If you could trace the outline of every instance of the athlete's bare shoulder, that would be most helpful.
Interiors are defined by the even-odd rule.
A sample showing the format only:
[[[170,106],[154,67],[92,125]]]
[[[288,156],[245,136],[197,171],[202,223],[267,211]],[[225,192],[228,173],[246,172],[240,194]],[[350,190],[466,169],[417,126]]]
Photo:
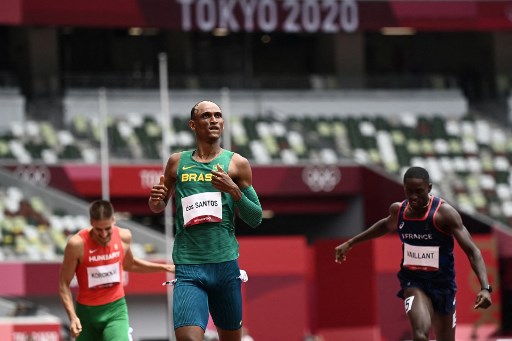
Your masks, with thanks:
[[[439,211],[446,213],[453,214],[459,214],[457,210],[451,205],[447,202],[445,200],[441,199],[441,203],[439,207]]]
[[[178,153],[173,153],[168,159],[166,166],[165,173],[166,180],[169,179],[174,179],[176,178],[177,170],[181,156],[182,152],[176,152]],[[165,184],[168,185],[168,183]]]
[[[394,231],[396,227],[398,220],[398,214],[401,206],[401,202],[395,202],[390,205],[389,210],[389,215],[386,219],[386,221],[387,227],[389,231]]]
[[[251,165],[248,159],[237,153],[235,153],[234,152],[232,160],[231,158],[232,164],[236,167],[233,170],[239,173],[242,172],[246,172],[251,170]],[[230,170],[231,172],[231,168],[230,166]]]
[[[171,154],[171,155],[168,159],[167,163],[167,167],[171,166],[177,167],[178,164],[180,160],[182,152],[178,152]]]
[[[398,214],[399,211],[402,203],[400,202],[395,202],[390,205],[389,210],[390,215],[394,215]]]
[[[84,247],[84,242],[82,238],[79,234],[80,233],[76,233],[68,239],[65,250],[65,254],[76,259],[80,259],[83,253]]]
[[[230,176],[240,188],[244,188],[250,186],[252,183],[252,172],[250,164],[247,158],[244,157],[237,153],[233,153],[232,162],[230,163],[228,173]]]
[[[239,154],[235,152],[232,159],[234,163],[238,166],[246,167],[250,167],[250,163],[249,163],[248,159]]]
[[[132,235],[130,230],[125,228],[117,227],[119,231],[119,234],[121,238],[124,243],[130,244],[132,239]]]
[[[450,204],[443,200],[434,218],[437,225],[439,227],[447,233],[451,233],[453,229],[457,229],[462,228],[463,224],[462,219],[459,212]]]
[[[82,238],[79,233],[76,233],[68,239],[68,240],[67,244],[72,247],[80,247],[84,245],[84,242]]]
[[[168,161],[169,162],[175,162],[179,161],[179,160],[181,156],[182,152],[180,151],[181,152],[172,153],[169,158]]]

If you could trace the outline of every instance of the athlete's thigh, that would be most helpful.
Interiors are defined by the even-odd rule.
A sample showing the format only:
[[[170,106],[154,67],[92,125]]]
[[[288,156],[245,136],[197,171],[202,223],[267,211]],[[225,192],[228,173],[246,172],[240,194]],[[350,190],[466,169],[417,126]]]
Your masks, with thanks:
[[[440,287],[433,287],[429,293],[434,309],[433,324],[437,341],[455,341],[456,311],[456,290],[447,286],[442,286]]]
[[[204,331],[208,322],[208,295],[200,283],[195,277],[196,275],[193,266],[184,265],[176,266],[176,281],[174,285],[173,300],[173,316],[175,329],[186,326],[199,326]]]
[[[75,341],[94,341],[101,340],[102,336],[101,333],[87,325],[82,324],[82,330],[78,337],[76,337]]]
[[[78,337],[76,337],[75,341],[94,341],[101,340],[102,336],[101,333],[100,333],[93,329],[89,328],[85,328],[83,327],[82,331]]]
[[[128,311],[126,303],[124,299],[120,301],[115,303],[105,320],[105,326],[103,330],[103,341],[132,341],[129,324]]]
[[[409,287],[404,290],[404,299],[405,311],[410,323],[414,337],[428,337],[432,323],[433,309],[432,303],[429,297],[422,289],[415,287]]]
[[[209,290],[208,297],[211,315],[216,327],[228,331],[234,331],[242,328],[242,301],[241,288],[240,271],[237,261],[231,261],[221,265],[223,270],[218,272],[223,275],[216,279],[217,282],[214,288]]]
[[[436,312],[433,318],[433,322],[436,338],[437,341],[455,341],[456,319],[456,313],[454,312],[451,314],[444,314]]]
[[[130,331],[129,323],[128,318],[124,319],[117,319],[109,322],[103,331],[103,341],[132,341],[132,337]]]
[[[100,321],[97,321],[97,314],[93,312],[95,311],[94,307],[84,306],[77,303],[76,310],[77,315],[79,318],[82,326],[82,330],[80,334],[76,339],[76,341],[95,341],[100,340],[102,336],[101,331],[103,326]]]

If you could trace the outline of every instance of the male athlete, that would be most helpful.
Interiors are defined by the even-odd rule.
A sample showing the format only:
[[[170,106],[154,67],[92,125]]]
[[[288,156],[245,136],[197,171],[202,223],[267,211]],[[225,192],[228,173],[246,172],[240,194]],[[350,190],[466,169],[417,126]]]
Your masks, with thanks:
[[[482,286],[477,295],[474,309],[487,308],[492,304],[491,297],[492,288],[489,284],[485,265],[480,251],[474,243],[463,223],[460,215],[455,209],[440,198],[430,195],[432,187],[428,172],[420,167],[410,167],[403,176],[406,201],[391,204],[388,216],[380,220],[361,233],[335,248],[335,261],[339,263],[346,260],[346,255],[353,246],[359,243],[382,236],[397,229],[402,243],[403,256],[398,276],[401,287],[398,296],[404,299],[406,313],[410,322],[414,341],[428,341],[431,327],[433,325],[437,341],[455,341],[455,302],[456,288],[453,249],[455,239],[466,254],[473,270]]]
[[[240,341],[242,336],[241,274],[238,263],[238,243],[235,236],[235,208],[240,218],[250,226],[255,227],[261,223],[262,209],[252,183],[252,171],[247,159],[236,153],[222,149],[220,145],[224,122],[221,110],[217,104],[209,101],[201,101],[191,109],[189,127],[195,133],[197,149],[173,154],[169,157],[164,174],[157,185],[153,186],[148,203],[153,212],[163,212],[171,191],[174,196],[176,208],[176,233],[173,252],[173,261],[176,265],[176,280],[174,288],[173,313],[175,334],[178,341],[203,341],[210,311],[221,341]]]
[[[132,236],[129,230],[115,226],[114,210],[110,202],[102,200],[97,200],[91,203],[89,210],[91,227],[81,230],[69,239],[66,246],[60,276],[60,297],[69,318],[71,335],[79,341],[127,341],[131,339],[128,315],[123,284],[123,270],[137,272],[154,272],[161,271],[174,272],[174,265],[154,263],[146,261],[133,257],[130,246],[132,240]],[[75,274],[78,282],[78,290],[76,308],[74,307],[70,284]]]

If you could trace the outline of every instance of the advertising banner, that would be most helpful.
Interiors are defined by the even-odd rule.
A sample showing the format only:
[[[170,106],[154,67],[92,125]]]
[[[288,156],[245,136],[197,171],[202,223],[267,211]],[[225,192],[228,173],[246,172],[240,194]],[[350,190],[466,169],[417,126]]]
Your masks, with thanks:
[[[61,326],[60,321],[58,318],[51,316],[32,316],[30,317],[4,317],[0,318],[0,339],[5,341],[9,340],[16,341],[61,341]]]
[[[353,32],[379,29],[383,27],[410,27],[420,30],[512,30],[512,1],[504,0],[470,0],[466,1],[450,0],[435,0],[427,1],[405,0],[237,0],[92,0],[81,2],[61,0],[32,1],[28,0],[7,0],[8,10],[0,12],[0,23],[24,25],[41,25],[107,27],[144,27],[159,28],[183,31],[197,31],[210,32],[217,28],[223,28],[233,32],[257,32],[322,33]]]
[[[253,176],[253,184],[260,196],[273,196],[277,197],[303,195],[312,196],[339,195],[351,195],[359,192],[361,188],[361,175],[358,166],[350,166],[342,167],[327,165],[313,165],[311,166],[254,166],[252,170]],[[49,186],[80,197],[96,197],[101,195],[101,165],[71,164],[61,166],[31,165],[23,165],[8,167],[20,180],[33,183],[44,187]],[[163,173],[162,166],[155,164],[148,164],[144,165],[110,165],[110,193],[112,197],[141,197],[146,198],[149,194],[153,185],[159,183],[159,178]]]

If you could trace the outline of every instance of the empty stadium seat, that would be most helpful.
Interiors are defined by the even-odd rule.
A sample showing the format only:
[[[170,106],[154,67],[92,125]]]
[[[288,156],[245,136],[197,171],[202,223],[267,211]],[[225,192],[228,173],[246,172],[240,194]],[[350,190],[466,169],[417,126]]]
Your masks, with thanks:
[[[89,218],[83,215],[70,215],[63,212],[52,212],[45,204],[43,199],[35,196],[27,197],[19,187],[10,186],[6,188],[0,186],[0,260],[14,260],[18,259],[38,261],[43,260],[56,260],[62,257],[68,237],[74,234],[81,229],[90,225]],[[146,249],[150,251],[150,246],[133,243],[133,249],[140,258],[147,255]]]
[[[332,113],[313,116],[305,114],[253,115],[231,116],[225,127],[231,128],[231,149],[241,154],[256,164],[280,163],[287,165],[309,162],[335,164],[346,157],[361,163],[374,165],[400,177],[402,169],[411,165],[423,165],[429,169],[434,181],[439,181],[439,188],[442,195],[467,209],[483,212],[504,222],[508,220],[507,191],[512,191],[512,184],[509,161],[512,156],[512,134],[503,127],[494,125],[488,121],[474,117],[448,118],[440,115],[426,116],[416,113],[403,113],[385,116],[373,115],[354,115],[342,116]],[[97,118],[83,115],[74,117],[66,128],[56,129],[48,122],[30,122],[25,126],[15,122],[11,124],[11,130],[0,134],[0,160],[12,160],[24,164],[36,161],[51,164],[72,160],[90,163],[99,163],[99,142],[100,130]],[[118,162],[138,160],[160,160],[162,151],[162,127],[154,116],[131,112],[110,119],[108,125],[110,157]],[[169,128],[170,134],[165,142],[173,152],[194,148],[196,139],[188,126],[188,118],[175,115]]]

